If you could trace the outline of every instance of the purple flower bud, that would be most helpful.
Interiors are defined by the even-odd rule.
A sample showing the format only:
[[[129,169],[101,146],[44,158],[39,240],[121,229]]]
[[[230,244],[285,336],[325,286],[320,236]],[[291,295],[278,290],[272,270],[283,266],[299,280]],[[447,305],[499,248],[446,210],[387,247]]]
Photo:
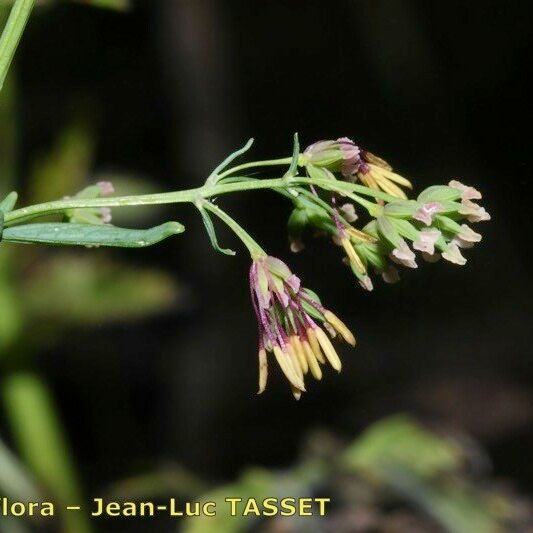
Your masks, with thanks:
[[[424,204],[414,213],[413,218],[422,222],[428,226],[432,225],[434,215],[439,212],[443,210],[442,204],[438,202],[430,202]]]
[[[341,206],[340,206],[339,210],[346,221],[351,223],[352,222],[356,221],[358,219],[358,215],[356,213],[354,205],[349,203],[346,203]]]
[[[311,166],[323,168],[333,172],[340,171],[343,176],[347,178],[354,175],[358,168],[360,163],[360,149],[354,142],[346,137],[342,137],[334,141],[332,140],[319,141],[307,147],[304,152],[304,161]]]
[[[417,268],[416,257],[405,241],[402,238],[397,247],[392,250],[391,255],[391,259],[397,263],[410,268]]]
[[[442,257],[448,261],[454,264],[461,265],[461,266],[466,264],[466,259],[462,255],[459,248],[456,243],[452,241],[448,246],[447,250],[442,253]]]
[[[476,203],[467,199],[462,201],[459,209],[459,213],[465,215],[469,222],[478,222],[490,220],[491,218],[490,214],[485,210],[485,208]]]
[[[115,191],[113,184],[109,181],[101,181],[96,184],[99,187],[101,196],[104,196],[109,195],[114,193]]]
[[[479,191],[472,187],[467,186],[456,180],[452,180],[447,184],[451,187],[457,189],[461,192],[461,196],[462,200],[469,200],[480,199],[483,197]]]
[[[111,209],[107,207],[102,207],[104,208],[100,208],[100,216],[103,223],[106,224],[111,223],[112,219],[112,213]]]
[[[322,306],[317,296],[307,289],[302,288],[299,278],[293,274],[284,262],[271,256],[263,256],[253,261],[249,275],[251,296],[258,323],[259,332],[260,392],[265,389],[267,376],[267,352],[273,353],[281,369],[289,381],[294,395],[297,400],[305,390],[304,377],[309,371],[319,380],[322,374],[318,363],[328,361],[339,372],[342,365],[331,343],[324,332],[314,320],[320,321],[324,327],[331,328],[352,345],[355,345],[355,338],[341,320]]]
[[[434,247],[436,242],[439,238],[441,236],[441,232],[439,230],[431,229],[425,229],[420,232],[418,239],[413,242],[413,249],[432,255],[435,253]]]

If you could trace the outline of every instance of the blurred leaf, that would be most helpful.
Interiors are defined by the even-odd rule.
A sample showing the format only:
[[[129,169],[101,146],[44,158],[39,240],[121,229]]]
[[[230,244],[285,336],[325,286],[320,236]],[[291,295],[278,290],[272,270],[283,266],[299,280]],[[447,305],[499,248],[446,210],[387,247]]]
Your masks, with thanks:
[[[36,320],[59,320],[66,323],[84,324],[144,317],[152,313],[162,311],[176,305],[182,295],[174,277],[157,270],[137,269],[129,265],[123,265],[104,260],[101,256],[82,257],[72,254],[54,255],[52,260],[41,263],[21,289],[21,297],[28,309],[28,313]],[[56,297],[61,293],[61,298]]]
[[[107,181],[112,183],[115,189],[115,194],[119,196],[142,195],[160,192],[159,188],[147,178],[122,173],[106,172],[99,172],[91,177],[91,181],[95,182]],[[137,225],[141,225],[155,219],[168,206],[163,206],[159,204],[141,206],[124,206],[113,211],[113,223],[118,226]]]
[[[462,456],[460,447],[451,440],[441,438],[425,429],[405,414],[388,418],[373,425],[360,436],[346,451],[344,455],[345,464],[352,468],[367,472],[372,476],[378,474],[385,467],[392,466],[401,466],[419,475],[427,477],[436,475],[442,472],[458,471],[462,463]]]
[[[0,212],[4,213],[4,214],[9,212],[12,211],[16,203],[18,198],[18,194],[16,192],[12,191],[0,202]]]
[[[70,194],[74,191],[82,189],[89,174],[92,163],[94,144],[92,137],[86,125],[82,123],[75,123],[64,128],[50,152],[36,160],[33,166],[29,181],[29,187],[30,203],[39,203],[63,197]]]
[[[400,415],[379,422],[371,427],[346,450],[342,461],[351,469],[387,488],[392,489],[406,500],[415,504],[436,520],[448,531],[455,533],[493,533],[504,531],[503,523],[513,514],[512,506],[505,499],[475,487],[460,476],[464,455],[459,445],[450,439],[446,439],[430,432],[407,416]]]
[[[509,531],[504,525],[506,519],[510,518],[512,514],[511,505],[503,498],[478,489],[467,483],[456,480],[447,480],[441,483],[431,483],[418,477],[405,469],[388,472],[388,485],[416,504],[448,531],[455,533],[495,533]]]
[[[44,498],[36,484],[24,467],[14,455],[0,439],[0,493],[17,501],[42,501]]]
[[[128,11],[131,7],[131,0],[70,0],[76,3],[88,5],[92,7],[99,8],[115,10],[120,11]]]
[[[48,491],[55,501],[62,505],[75,504],[82,501],[80,488],[68,445],[50,392],[45,382],[35,374],[23,372],[9,374],[3,378],[2,389],[7,416],[16,442],[23,458],[36,477]],[[85,533],[92,530],[84,514],[63,512],[64,531],[70,533]]]
[[[131,477],[115,483],[106,491],[108,498],[113,500],[130,501],[155,499],[169,495],[177,497],[185,497],[202,493],[206,490],[206,484],[195,475],[186,469],[178,465],[169,465],[168,467],[159,469],[155,471],[140,475]]]
[[[14,80],[13,76],[8,76],[5,82],[0,100],[0,145],[1,149],[0,166],[0,196],[7,194],[9,190],[15,187],[16,175],[16,159],[17,137],[16,125],[17,124],[14,107],[16,94]],[[0,23],[3,28],[3,13],[0,13]],[[9,10],[5,10],[6,18]]]
[[[5,518],[0,517],[0,533],[31,533],[30,527],[23,522],[20,518],[5,517]]]
[[[91,7],[105,9],[120,11],[128,11],[131,7],[131,0],[62,0],[64,2],[69,2],[86,5]],[[60,3],[61,0],[38,0],[37,5]],[[0,7],[5,6],[11,6],[15,0],[0,0]]]
[[[184,529],[184,533],[236,533],[247,530],[254,517],[241,515],[231,516],[229,510],[229,505],[224,499],[228,497],[246,499],[251,498],[262,500],[268,497],[276,497],[278,490],[276,483],[276,476],[268,471],[263,469],[256,468],[246,471],[236,483],[229,485],[222,486],[204,495],[202,501],[212,501],[216,503],[216,515],[212,517],[202,516],[186,519]]]
[[[0,360],[6,351],[16,340],[21,332],[23,327],[23,313],[19,296],[18,296],[16,287],[13,281],[12,268],[12,252],[5,246],[0,247]]]
[[[41,243],[59,245],[93,246],[128,247],[136,248],[149,246],[157,243],[169,237],[186,231],[184,226],[177,222],[168,222],[146,230],[121,228],[110,225],[67,223],[52,223],[30,224],[11,227],[4,230],[3,237],[5,241],[20,243]]]

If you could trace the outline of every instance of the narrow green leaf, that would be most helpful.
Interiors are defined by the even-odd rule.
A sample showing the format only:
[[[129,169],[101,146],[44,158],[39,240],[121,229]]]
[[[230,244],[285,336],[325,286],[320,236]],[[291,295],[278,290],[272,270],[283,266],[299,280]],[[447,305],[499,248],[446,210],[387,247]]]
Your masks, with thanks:
[[[297,175],[298,171],[298,165],[300,152],[300,148],[298,136],[298,133],[295,133],[294,136],[293,147],[293,151],[291,163],[289,168],[285,175],[286,176],[293,177]]]
[[[168,222],[146,230],[120,228],[110,225],[102,225],[67,223],[53,223],[31,224],[11,227],[4,230],[3,240],[18,243],[40,243],[56,245],[93,246],[128,247],[135,248],[151,246],[171,236],[185,231],[184,226],[177,222]]]
[[[226,255],[234,256],[237,253],[233,250],[228,248],[221,248],[218,241],[213,223],[209,214],[202,205],[198,205],[197,207],[201,215],[207,232],[212,245],[214,249]]]
[[[18,198],[18,194],[14,191],[8,194],[0,203],[0,211],[4,213],[4,214],[9,212],[12,211],[16,203]]]
[[[244,146],[231,154],[225,159],[213,170],[208,178],[208,181],[219,174],[222,171],[233,161],[240,156],[249,150],[255,140],[251,137]]]

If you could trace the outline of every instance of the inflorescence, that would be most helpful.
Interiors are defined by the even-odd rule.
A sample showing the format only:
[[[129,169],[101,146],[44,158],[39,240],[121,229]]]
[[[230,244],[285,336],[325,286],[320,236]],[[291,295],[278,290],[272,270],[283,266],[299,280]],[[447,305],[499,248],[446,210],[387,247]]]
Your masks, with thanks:
[[[112,227],[110,207],[189,202],[198,207],[214,248],[231,256],[233,251],[219,247],[211,217],[215,216],[227,224],[247,247],[252,260],[249,277],[251,295],[259,330],[259,394],[265,390],[268,371],[268,358],[274,357],[289,383],[294,396],[297,400],[305,390],[305,376],[310,373],[317,381],[322,378],[322,366],[327,363],[337,371],[341,370],[341,361],[329,337],[340,337],[355,347],[355,337],[344,323],[331,311],[324,307],[316,293],[303,287],[300,280],[282,260],[271,256],[231,217],[213,202],[212,198],[227,193],[258,189],[272,189],[292,201],[293,209],[288,220],[289,244],[293,252],[302,251],[306,234],[325,235],[342,250],[343,260],[350,268],[361,287],[369,291],[373,289],[372,274],[377,273],[388,284],[400,280],[398,267],[417,268],[417,251],[423,260],[433,262],[441,258],[459,266],[467,262],[461,251],[471,247],[482,239],[468,224],[489,220],[491,216],[476,201],[482,199],[479,191],[456,180],[427,188],[415,198],[407,197],[412,185],[410,181],[394,171],[386,161],[362,148],[346,137],[316,142],[300,153],[296,135],[292,157],[265,161],[250,162],[227,168],[238,157],[242,156],[251,146],[251,142],[231,155],[212,172],[202,188],[151,195],[113,197],[114,187],[108,182],[100,182],[83,190],[74,197],[14,210],[17,195],[13,192],[0,203],[0,240],[62,244],[144,247],[185,229],[178,223],[172,222],[150,229],[139,239],[139,231]],[[246,169],[270,168],[290,164],[281,177],[260,179],[241,174]],[[63,223],[54,225],[46,224],[21,225],[29,220],[52,214],[62,215]]]

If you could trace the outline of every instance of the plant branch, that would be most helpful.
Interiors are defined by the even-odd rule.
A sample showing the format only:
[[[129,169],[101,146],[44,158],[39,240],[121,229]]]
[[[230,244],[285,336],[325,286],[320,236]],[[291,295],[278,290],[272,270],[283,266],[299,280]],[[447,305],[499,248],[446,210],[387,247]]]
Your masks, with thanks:
[[[199,198],[208,198],[230,193],[266,189],[289,189],[293,186],[300,185],[313,185],[349,197],[367,209],[371,209],[376,205],[360,197],[357,193],[389,201],[393,201],[397,199],[385,193],[360,185],[333,180],[328,180],[300,177],[293,178],[255,179],[244,179],[237,182],[208,185],[199,188],[163,193],[143,195],[89,199],[71,198],[38,204],[18,209],[5,214],[5,228],[37,217],[54,214],[61,213],[68,209],[85,208],[134,206],[181,203],[194,203]]]
[[[23,32],[31,12],[34,5],[34,0],[16,0],[11,10],[8,20],[0,38],[0,91],[2,88],[7,74]]]

